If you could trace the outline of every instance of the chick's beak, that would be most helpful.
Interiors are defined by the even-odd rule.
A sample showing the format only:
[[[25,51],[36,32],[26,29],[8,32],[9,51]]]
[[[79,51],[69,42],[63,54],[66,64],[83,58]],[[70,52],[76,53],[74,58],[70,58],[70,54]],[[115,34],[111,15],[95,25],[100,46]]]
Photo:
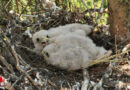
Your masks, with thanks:
[[[41,38],[40,42],[43,46],[47,46],[45,45],[49,44],[50,39],[45,37],[43,37],[44,38]]]

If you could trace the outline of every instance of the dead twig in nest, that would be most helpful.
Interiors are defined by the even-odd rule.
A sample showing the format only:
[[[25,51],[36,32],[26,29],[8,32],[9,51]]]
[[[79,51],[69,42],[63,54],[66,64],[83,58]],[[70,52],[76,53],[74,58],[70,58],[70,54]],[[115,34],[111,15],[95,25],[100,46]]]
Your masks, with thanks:
[[[130,52],[130,50],[127,50],[127,51],[117,54],[113,55],[109,57],[107,57],[103,59],[99,60],[101,59],[92,60],[89,64],[89,66],[90,66],[103,62],[111,62],[109,61],[114,62],[120,61],[116,59],[114,60],[109,60],[111,59],[122,55],[126,53]]]
[[[12,85],[9,90],[12,90],[18,81],[22,79],[23,75],[21,75]]]
[[[7,68],[11,73],[14,73],[14,71],[11,64],[8,63],[7,60],[6,61],[4,57],[0,55],[0,60]]]
[[[16,61],[16,67],[19,72],[25,74],[34,87],[38,89],[39,90],[38,86],[36,84],[33,80],[29,74],[28,76],[28,73],[21,68],[20,65],[20,61],[16,52],[14,48],[14,45],[11,46],[9,39],[7,38],[5,34],[1,31],[1,35],[3,36],[5,42],[10,50],[10,51],[14,57]]]
[[[130,44],[128,44],[123,48],[122,52],[124,52],[130,49]]]
[[[41,56],[41,54],[35,53],[37,52],[32,49],[28,48],[28,47],[16,44],[16,47],[19,47],[24,49],[30,52]]]

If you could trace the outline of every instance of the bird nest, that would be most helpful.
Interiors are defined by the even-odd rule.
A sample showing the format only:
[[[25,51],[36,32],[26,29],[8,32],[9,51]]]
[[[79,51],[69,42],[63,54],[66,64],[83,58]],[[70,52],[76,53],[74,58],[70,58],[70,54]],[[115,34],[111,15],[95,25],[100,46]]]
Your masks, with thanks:
[[[115,45],[113,38],[111,38],[111,35],[106,35],[106,32],[104,32],[105,26],[103,26],[99,27],[99,31],[93,32],[88,36],[92,38],[92,39],[96,45],[101,46],[101,45],[105,47],[107,49],[112,49],[113,52],[112,55],[107,57],[91,63],[89,68],[88,69],[90,80],[89,82],[85,79],[83,75],[81,70],[72,71],[68,71],[61,69],[58,68],[54,66],[46,64],[44,57],[34,52],[33,51],[34,46],[31,39],[27,36],[24,33],[25,27],[31,26],[32,27],[28,29],[36,28],[35,29],[32,33],[36,32],[40,25],[43,28],[48,29],[51,27],[55,27],[57,26],[75,22],[80,23],[81,17],[85,18],[86,22],[87,22],[92,25],[93,23],[91,19],[78,14],[77,13],[67,13],[63,11],[58,15],[60,16],[54,16],[53,15],[51,19],[46,20],[45,17],[41,18],[38,23],[36,20],[34,23],[22,22],[17,23],[17,25],[13,23],[13,21],[15,22],[14,18],[10,20],[10,27],[6,28],[3,26],[2,30],[0,30],[0,63],[1,61],[0,68],[0,74],[1,74],[0,78],[2,78],[0,82],[6,82],[5,86],[0,86],[9,89],[11,88],[15,90],[16,89],[22,90],[26,88],[30,90],[34,90],[36,89],[40,90],[45,89],[63,89],[61,90],[68,89],[84,89],[86,84],[88,86],[90,90],[96,88],[103,88],[106,90],[111,90],[128,87],[130,83],[128,80],[130,71],[129,64],[129,58],[130,60],[128,48],[129,50],[129,45],[124,47],[124,43],[127,43],[127,41],[122,44],[122,43],[118,46],[116,50],[113,48]],[[49,20],[49,23],[45,23],[48,21]],[[79,15],[80,19],[79,20],[78,16]],[[5,27],[8,24],[6,23]],[[44,20],[44,23],[40,23],[43,22]],[[76,17],[77,19],[74,18]],[[127,49],[122,49],[125,48]]]

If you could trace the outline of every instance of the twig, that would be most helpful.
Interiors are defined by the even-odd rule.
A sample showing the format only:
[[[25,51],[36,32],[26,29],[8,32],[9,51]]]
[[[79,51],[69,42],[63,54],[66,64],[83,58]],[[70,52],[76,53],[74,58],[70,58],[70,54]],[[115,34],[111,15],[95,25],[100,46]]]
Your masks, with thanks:
[[[27,65],[27,64],[19,54],[17,54],[20,60],[20,63],[23,65]]]
[[[88,9],[83,12],[85,13],[89,11],[92,12],[96,12],[101,14],[106,13],[108,13],[108,11],[105,11],[105,10],[101,12],[100,9],[101,8],[96,9],[90,8],[92,9]]]
[[[54,83],[49,80],[48,81],[48,82],[51,86],[56,87],[56,85]]]
[[[39,90],[39,89],[36,85],[36,84],[31,77],[32,76],[29,76],[27,72],[26,72],[22,69],[20,67],[19,63],[19,59],[14,49],[14,47],[12,47],[12,52],[16,60],[17,64],[17,68],[20,72],[24,73],[32,84]]]
[[[0,70],[2,70],[1,76],[3,74],[5,74],[9,76],[10,76],[10,73],[0,65]]]
[[[102,9],[103,1],[104,0],[101,0],[101,3],[99,11],[101,13],[98,13],[98,14],[95,21],[97,26],[98,23],[98,19],[103,15],[100,14],[104,11]]]
[[[24,11],[25,11],[28,6],[28,5],[31,0],[29,0],[27,4],[22,10],[19,16],[19,18]]]
[[[82,69],[83,75],[84,80],[89,78],[89,75],[87,69]]]
[[[89,75],[87,69],[84,68],[82,69],[83,75],[84,80],[82,84],[81,90],[90,90],[88,88],[92,87],[91,86]]]
[[[12,0],[9,0],[7,4],[6,3],[5,8],[9,5]]]
[[[19,12],[19,7],[18,0],[14,0],[16,1],[17,11],[18,14]]]
[[[30,52],[38,55],[43,56],[32,49],[28,48],[28,47],[16,44],[16,47],[19,47],[25,49]]]
[[[14,73],[13,69],[11,65],[11,64],[8,63],[7,60],[6,61],[4,57],[0,55],[0,60],[7,68],[11,73]]]
[[[83,4],[87,9],[89,14],[92,15],[92,14],[87,6],[84,1],[85,0],[81,0],[81,1]],[[88,0],[86,0],[86,1],[87,1]]]
[[[130,50],[124,52],[114,55],[113,55],[104,59],[98,60],[99,59],[93,60],[91,61],[88,66],[90,66],[103,62],[111,62],[109,61],[113,62],[116,62],[120,60],[115,59],[117,60],[109,60],[116,57],[117,57],[126,53],[130,51]]]
[[[88,11],[89,9],[85,3],[84,0],[81,0],[81,1],[83,4],[87,9]]]
[[[122,52],[124,52],[130,49],[130,44],[128,44],[123,48]]]
[[[12,47],[10,43],[10,42],[3,32],[1,32],[2,36],[7,39],[5,41],[9,48],[16,61],[16,67],[19,72],[25,74],[34,87],[38,89],[39,90],[38,86],[36,84],[31,77],[32,76],[29,76],[27,72],[20,68],[20,64],[19,61],[20,61],[16,52],[13,45]]]
[[[112,69],[115,64],[116,63],[111,63],[113,64],[110,64],[109,68],[102,77],[100,81],[95,85],[93,90],[97,90],[97,88],[100,90],[104,90],[102,86],[104,80],[109,77],[112,73]]]
[[[105,55],[98,58],[96,59],[98,60],[108,57],[112,54],[112,53],[111,49],[110,51],[108,51]]]
[[[22,74],[19,78],[19,79],[16,80],[10,88],[9,90],[12,90],[18,81],[22,79],[23,75]]]

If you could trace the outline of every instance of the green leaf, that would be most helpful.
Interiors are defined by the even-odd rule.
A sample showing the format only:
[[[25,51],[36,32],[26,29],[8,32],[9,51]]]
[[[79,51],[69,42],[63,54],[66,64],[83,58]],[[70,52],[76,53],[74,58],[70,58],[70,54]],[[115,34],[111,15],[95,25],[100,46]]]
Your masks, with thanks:
[[[91,8],[91,2],[88,1],[87,4],[88,7]]]
[[[103,0],[103,6],[101,7],[106,8],[107,8],[107,0]]]

